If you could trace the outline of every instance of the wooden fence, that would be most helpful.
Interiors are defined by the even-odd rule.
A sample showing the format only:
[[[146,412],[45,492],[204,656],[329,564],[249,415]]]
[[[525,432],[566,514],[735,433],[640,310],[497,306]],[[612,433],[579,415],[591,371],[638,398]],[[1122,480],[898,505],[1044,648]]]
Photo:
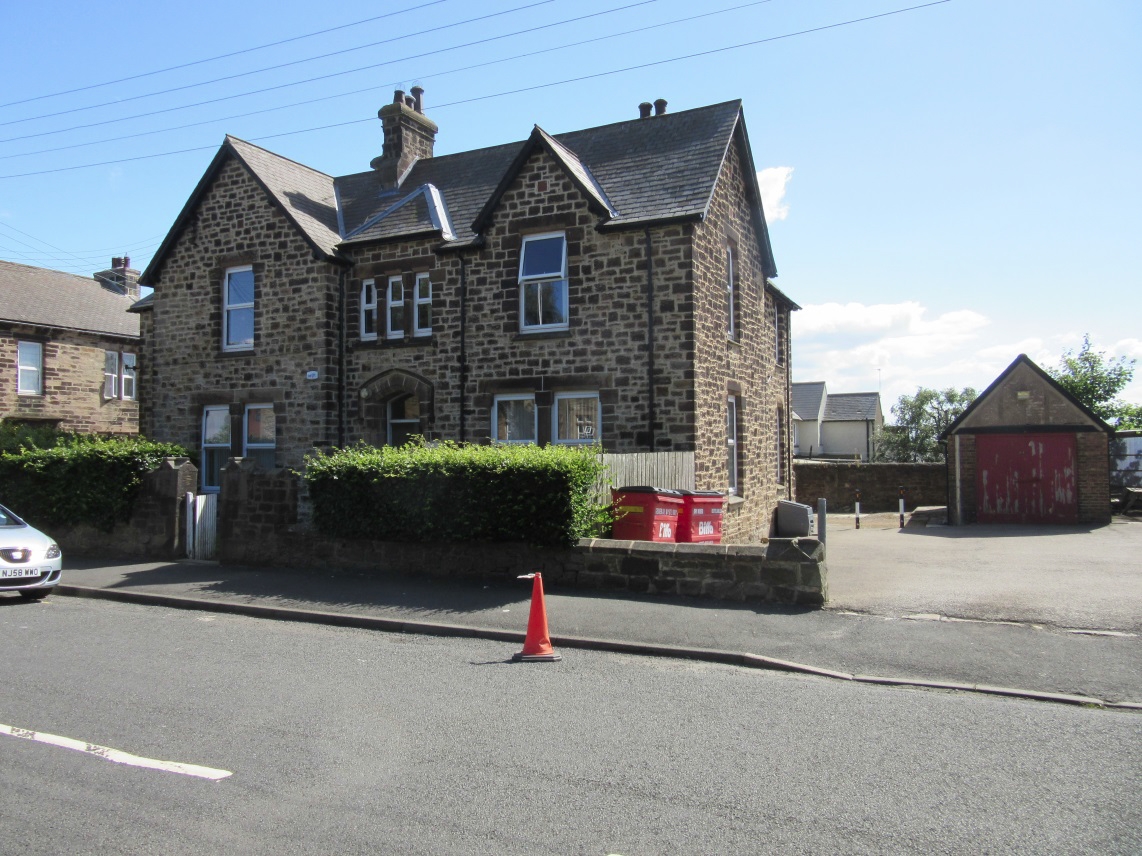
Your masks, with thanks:
[[[610,487],[618,487],[642,485],[668,488],[695,489],[694,452],[660,452],[653,453],[601,454],[601,460],[607,468],[603,483],[598,487],[601,501],[610,502]]]

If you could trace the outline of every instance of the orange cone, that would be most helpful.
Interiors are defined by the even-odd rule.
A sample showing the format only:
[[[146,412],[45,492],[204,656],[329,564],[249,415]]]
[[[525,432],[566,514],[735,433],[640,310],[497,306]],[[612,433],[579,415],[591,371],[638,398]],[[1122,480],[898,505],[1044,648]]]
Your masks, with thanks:
[[[539,572],[518,577],[522,579],[533,578],[533,588],[529,620],[523,650],[513,655],[513,661],[532,661],[549,662],[562,660],[561,655],[555,652],[550,641],[546,613],[542,578]]]

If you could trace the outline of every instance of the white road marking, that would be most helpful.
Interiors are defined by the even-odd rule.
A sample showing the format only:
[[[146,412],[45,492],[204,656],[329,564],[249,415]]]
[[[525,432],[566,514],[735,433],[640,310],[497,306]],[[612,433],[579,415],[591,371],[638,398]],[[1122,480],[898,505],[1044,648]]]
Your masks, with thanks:
[[[117,763],[208,779],[216,781],[231,776],[233,772],[195,765],[145,758],[118,750],[69,738],[17,727],[0,724],[0,733],[89,754]]]

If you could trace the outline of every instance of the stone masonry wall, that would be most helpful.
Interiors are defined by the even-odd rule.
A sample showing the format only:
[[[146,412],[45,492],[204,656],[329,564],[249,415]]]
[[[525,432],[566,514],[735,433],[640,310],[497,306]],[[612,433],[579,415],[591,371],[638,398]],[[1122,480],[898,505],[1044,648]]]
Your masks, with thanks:
[[[541,441],[549,431],[552,395],[561,391],[599,391],[602,414],[602,445],[613,452],[648,451],[646,276],[646,237],[644,232],[600,232],[595,229],[598,217],[559,166],[546,153],[537,151],[504,195],[481,249],[434,255],[435,239],[377,244],[352,250],[356,261],[349,283],[347,308],[350,334],[347,380],[351,436],[372,440],[383,435],[384,407],[377,397],[419,389],[432,396],[431,408],[422,407],[422,429],[429,438],[460,439],[461,381],[460,301],[462,263],[468,291],[466,340],[468,377],[462,393],[466,403],[464,440],[485,442],[492,434],[492,403],[496,393],[536,393]],[[658,389],[656,432],[659,450],[692,450],[692,345],[677,295],[687,289],[689,243],[687,226],[670,226],[651,229],[655,292],[655,325]],[[523,235],[563,231],[568,239],[569,325],[568,331],[520,334],[518,268]],[[401,275],[409,309],[416,272],[429,271],[433,288],[433,335],[386,342],[382,328],[376,342],[361,341],[358,330],[361,283],[371,277],[377,284],[382,323],[384,287],[390,275]]]
[[[861,512],[867,513],[898,510],[899,488],[905,487],[905,504],[907,511],[923,506],[944,506],[948,500],[947,486],[948,470],[943,463],[877,463],[806,461],[794,461],[797,488],[796,501],[816,508],[818,498],[826,498],[829,512],[852,512],[854,508],[856,490],[861,489]]]
[[[103,395],[105,350],[139,355],[140,340],[61,330],[49,330],[27,326],[12,326],[0,332],[0,366],[5,366],[5,381],[0,384],[0,418],[55,421],[61,429],[88,433],[135,434],[139,429],[139,400],[106,399]],[[39,341],[43,347],[43,395],[18,395],[16,389],[17,341]]]
[[[314,447],[337,442],[337,308],[338,270],[328,262],[315,260],[313,250],[238,161],[232,158],[220,170],[166,258],[158,277],[153,312],[154,363],[149,373],[148,431],[157,439],[179,443],[190,449],[200,449],[203,406],[230,405],[234,456],[242,455],[242,419],[245,404],[273,403],[276,419],[277,466],[301,467],[303,456]],[[227,267],[252,264],[255,278],[254,347],[248,351],[222,351],[222,282]],[[307,372],[316,372],[316,379],[307,379]]]
[[[696,231],[694,243],[693,316],[695,320],[696,482],[698,489],[724,489],[727,484],[727,397],[739,396],[739,490],[743,502],[730,501],[723,524],[725,540],[732,543],[756,542],[770,534],[777,499],[792,498],[792,475],[789,438],[788,367],[776,365],[776,313],[782,312],[787,326],[788,308],[778,305],[772,292],[766,289],[757,233],[751,218],[744,159],[736,142],[728,152],[707,217]],[[734,338],[727,336],[728,304],[726,246],[732,246],[738,295]],[[781,408],[784,437],[784,464],[778,468],[778,412]]]
[[[827,598],[827,574],[824,546],[815,539],[773,539],[762,545],[682,544],[608,540],[584,540],[570,548],[538,548],[518,543],[425,544],[332,539],[296,524],[297,490],[288,484],[298,478],[287,472],[259,472],[233,461],[224,471],[219,510],[219,559],[225,563],[278,567],[337,569],[454,577],[508,578],[538,570],[551,585],[646,594],[667,594],[742,601],[769,601],[820,606]]]
[[[196,489],[198,470],[185,458],[168,458],[158,469],[145,475],[128,522],[117,524],[109,534],[85,524],[69,528],[52,528],[52,535],[60,545],[64,555],[65,567],[68,558],[77,556],[122,558],[177,559],[186,557],[186,546],[184,540],[186,507],[185,494]]]

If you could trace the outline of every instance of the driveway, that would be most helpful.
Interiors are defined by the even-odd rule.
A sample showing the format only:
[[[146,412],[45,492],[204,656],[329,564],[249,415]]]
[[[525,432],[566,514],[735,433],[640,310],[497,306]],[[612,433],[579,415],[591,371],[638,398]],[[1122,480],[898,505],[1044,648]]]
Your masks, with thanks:
[[[854,528],[852,515],[829,515],[827,534],[829,609],[898,616],[927,614],[972,619],[1053,625],[1057,627],[1142,632],[1142,520],[1119,517],[1110,525],[1096,528],[1067,526],[972,525],[966,526],[924,525],[918,516],[900,530],[897,515],[862,516],[860,530]]]

